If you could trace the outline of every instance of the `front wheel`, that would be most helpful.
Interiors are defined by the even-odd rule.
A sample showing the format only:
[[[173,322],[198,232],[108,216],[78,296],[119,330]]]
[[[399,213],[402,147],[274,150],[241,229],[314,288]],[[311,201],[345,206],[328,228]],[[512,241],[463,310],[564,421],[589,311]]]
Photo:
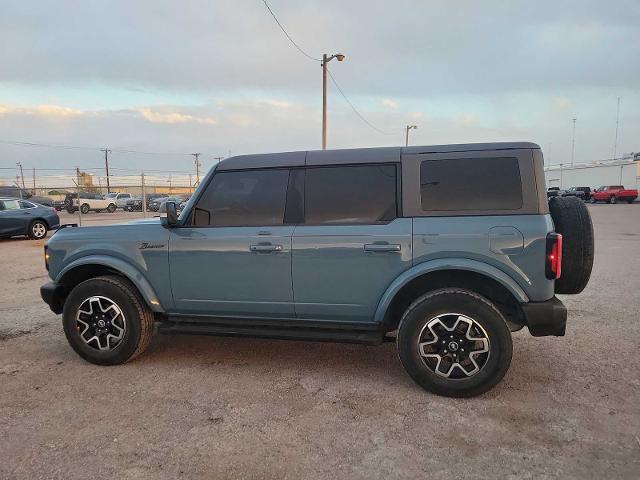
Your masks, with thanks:
[[[595,204],[597,201],[595,197],[591,197],[590,199],[590,203]]]
[[[617,197],[614,195],[613,194],[610,198],[609,203],[612,204],[616,204],[617,202]]]
[[[74,288],[65,302],[63,313],[63,327],[68,341],[73,349],[84,359],[97,365],[110,365],[121,364],[131,360],[144,351],[150,343],[153,327],[153,314],[134,286],[126,279],[116,276],[101,276],[84,281]]]
[[[444,288],[427,293],[418,299],[407,309],[400,322],[397,339],[398,352],[403,365],[413,380],[426,390],[441,395],[453,397],[472,397],[490,390],[503,378],[509,368],[512,356],[512,343],[510,331],[504,318],[497,308],[485,298],[473,292],[457,288]]]
[[[117,208],[115,204],[114,205],[113,203],[108,205],[107,210],[108,213],[113,213],[115,212]]]

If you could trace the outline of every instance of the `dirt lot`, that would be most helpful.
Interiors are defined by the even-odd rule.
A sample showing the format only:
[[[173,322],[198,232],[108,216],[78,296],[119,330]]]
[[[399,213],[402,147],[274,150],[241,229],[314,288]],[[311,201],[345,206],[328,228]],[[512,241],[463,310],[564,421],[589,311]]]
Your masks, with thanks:
[[[532,338],[525,330],[514,334],[514,358],[509,372],[499,387],[479,398],[458,401],[431,395],[418,388],[404,372],[392,344],[375,347],[247,339],[177,336],[155,336],[149,351],[131,364],[117,367],[98,367],[81,361],[67,345],[59,320],[39,298],[39,286],[46,281],[41,243],[17,239],[0,242],[0,478],[159,478],[365,478],[638,478],[640,464],[640,205],[590,205],[596,231],[596,261],[591,283],[582,295],[563,298],[570,311],[566,338]],[[124,214],[89,214],[85,220],[132,218]]]

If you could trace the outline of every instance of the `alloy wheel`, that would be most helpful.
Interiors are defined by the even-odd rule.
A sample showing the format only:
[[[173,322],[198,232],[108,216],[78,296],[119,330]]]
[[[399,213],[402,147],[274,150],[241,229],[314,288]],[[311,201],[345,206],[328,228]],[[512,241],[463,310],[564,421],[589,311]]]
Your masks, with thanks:
[[[106,297],[100,296],[93,296],[88,298],[82,303],[78,309],[76,317],[76,325],[79,335],[86,344],[92,348],[101,351],[108,351],[113,349],[120,343],[124,336],[126,329],[126,320],[122,309],[112,300]]]
[[[418,338],[418,351],[426,366],[436,374],[449,379],[462,379],[470,377],[478,373],[486,364],[490,354],[490,343],[487,333],[479,323],[468,316],[456,313],[446,313],[437,316],[428,321],[422,329]]]
[[[41,222],[37,222],[32,225],[32,231],[33,235],[36,239],[40,239],[46,236],[47,230],[46,226],[42,223]]]

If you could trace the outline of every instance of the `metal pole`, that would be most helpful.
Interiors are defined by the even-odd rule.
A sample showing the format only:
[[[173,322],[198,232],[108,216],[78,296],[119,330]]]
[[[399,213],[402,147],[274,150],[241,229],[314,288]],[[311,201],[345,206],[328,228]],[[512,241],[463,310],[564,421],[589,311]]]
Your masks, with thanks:
[[[22,186],[23,189],[25,189],[25,184],[24,179],[23,168],[21,162],[17,162],[17,166],[18,165],[20,170],[20,174]]]
[[[195,185],[199,185],[200,181],[200,164],[199,159],[200,153],[195,153],[191,155],[193,155],[195,159],[196,178],[196,182]]]
[[[407,124],[406,129],[405,147],[406,146],[408,146],[409,136],[409,130],[410,128]]]
[[[322,81],[323,83],[322,87],[323,91],[322,104],[322,149],[325,150],[326,148],[326,140],[327,118],[327,114],[326,110],[327,106],[327,66],[326,68],[327,60],[327,54],[323,54],[322,67]]]
[[[80,207],[80,186],[79,182],[73,182],[76,183],[77,190],[78,208],[78,217],[79,221],[78,225],[81,226],[82,226],[82,217]],[[73,204],[73,199],[72,201],[72,206]]]
[[[563,189],[563,171],[562,169],[563,165],[564,164],[560,163],[560,189]]]
[[[105,161],[106,177],[107,189],[107,193],[111,193],[110,190],[109,168],[108,159],[108,154],[112,151],[106,148],[101,150],[104,151],[105,155]]]
[[[617,151],[618,133],[619,125],[620,100],[620,96],[617,99],[617,103],[616,124],[615,131],[614,150],[613,157],[614,161],[616,159]]]
[[[33,177],[33,195],[36,195],[36,177],[35,168],[32,169]]]
[[[572,167],[574,163],[575,145],[575,135],[576,117],[572,119],[573,124],[572,133],[572,143],[571,162]]]
[[[142,196],[142,205],[143,217],[147,218],[146,217],[147,212],[146,205],[146,201],[145,180],[145,175],[143,171],[141,175]]]

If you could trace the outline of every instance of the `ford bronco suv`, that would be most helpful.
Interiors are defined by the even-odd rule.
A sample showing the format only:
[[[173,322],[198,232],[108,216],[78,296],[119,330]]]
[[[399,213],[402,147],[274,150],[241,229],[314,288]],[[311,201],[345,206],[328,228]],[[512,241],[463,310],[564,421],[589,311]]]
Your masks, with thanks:
[[[55,313],[61,313],[65,334],[73,349],[86,360],[103,366],[127,362],[146,350],[153,331],[379,344],[386,340],[396,340],[400,359],[410,376],[424,389],[447,396],[473,396],[489,390],[503,378],[512,358],[512,332],[526,327],[533,336],[564,336],[567,311],[554,294],[578,294],[588,282],[593,259],[593,232],[588,210],[576,197],[547,199],[541,149],[532,142],[374,148],[235,156],[219,163],[207,175],[178,217],[174,203],[167,203],[166,216],[119,225],[60,229],[45,245],[46,266],[52,281],[41,288],[41,295]]]

